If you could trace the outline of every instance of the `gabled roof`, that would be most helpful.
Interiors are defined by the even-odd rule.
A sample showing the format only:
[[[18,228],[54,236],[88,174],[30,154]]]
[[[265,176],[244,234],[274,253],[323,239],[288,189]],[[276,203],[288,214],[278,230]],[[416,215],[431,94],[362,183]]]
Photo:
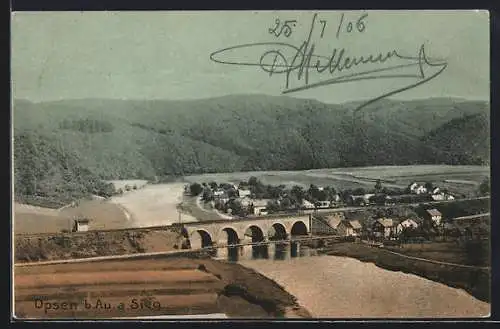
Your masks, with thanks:
[[[341,222],[342,220],[337,216],[328,216],[327,215],[326,220],[332,228],[336,229]]]
[[[344,220],[340,222],[346,225],[344,226],[350,227],[354,229],[361,229],[362,227],[359,221],[357,220]]]
[[[442,214],[436,209],[429,209],[425,211],[432,216],[441,216]]]
[[[361,223],[357,220],[353,220],[349,221],[349,222],[352,228],[357,229],[361,229],[362,227]]]
[[[268,202],[274,201],[271,199],[254,199],[256,200],[252,200],[253,205],[257,207],[262,207],[267,206]]]
[[[376,221],[379,223],[384,227],[392,227],[394,226],[394,222],[393,219],[387,218],[381,218]]]
[[[415,224],[417,226],[420,224],[415,220],[411,218],[407,218],[407,219],[401,221],[399,224],[402,224],[406,222],[412,225]]]

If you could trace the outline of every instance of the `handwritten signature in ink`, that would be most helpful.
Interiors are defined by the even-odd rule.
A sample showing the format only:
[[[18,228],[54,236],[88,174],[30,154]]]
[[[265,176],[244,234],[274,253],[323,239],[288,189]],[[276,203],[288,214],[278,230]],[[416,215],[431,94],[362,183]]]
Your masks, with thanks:
[[[210,54],[210,59],[217,63],[229,65],[248,66],[255,66],[264,71],[270,76],[283,74],[285,82],[282,94],[287,94],[328,85],[341,84],[354,81],[405,78],[412,79],[412,82],[398,87],[363,103],[356,110],[360,109],[374,102],[384,98],[419,86],[439,76],[447,67],[447,63],[442,60],[430,60],[426,55],[424,44],[419,47],[417,56],[402,55],[395,49],[373,54],[354,56],[348,56],[348,50],[343,47],[334,48],[329,56],[320,55],[315,52],[318,44],[313,36],[318,23],[317,14],[314,14],[307,37],[300,45],[294,45],[290,43],[280,41],[242,44],[221,49]],[[285,21],[285,25],[279,30],[279,20],[276,20],[276,26],[268,31],[279,37],[281,33],[275,31],[285,31],[283,37],[289,37],[292,32],[291,28],[295,26],[295,21]],[[355,24],[349,23],[345,31],[350,33],[357,27],[359,32],[363,32],[366,28],[364,20],[368,15],[364,13]],[[249,50],[258,50],[261,49],[260,58],[246,59]],[[325,32],[326,20],[320,20],[320,38],[322,39]],[[338,39],[344,19],[343,13],[336,33]],[[371,68],[363,70],[355,70],[364,66]],[[430,74],[426,72],[428,68],[432,68]],[[416,68],[408,72],[407,68]],[[311,82],[312,78],[317,79]]]

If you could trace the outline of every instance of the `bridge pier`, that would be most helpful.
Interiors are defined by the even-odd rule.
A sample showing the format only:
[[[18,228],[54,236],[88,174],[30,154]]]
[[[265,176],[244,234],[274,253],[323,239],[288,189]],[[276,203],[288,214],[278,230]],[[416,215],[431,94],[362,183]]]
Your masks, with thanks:
[[[296,241],[290,243],[290,257],[298,257],[300,254],[300,242]]]
[[[218,258],[225,259],[225,260],[228,259],[228,250],[227,246],[224,245],[226,244],[219,244],[220,247],[216,249],[217,253],[216,257]]]
[[[269,258],[274,259],[276,252],[276,244],[274,243],[269,243],[268,246],[268,254]]]
[[[240,247],[239,259],[242,260],[251,260],[252,258],[252,245],[244,245]],[[240,243],[245,244],[250,243],[252,242],[252,238],[247,236],[244,237],[244,238],[240,240]]]

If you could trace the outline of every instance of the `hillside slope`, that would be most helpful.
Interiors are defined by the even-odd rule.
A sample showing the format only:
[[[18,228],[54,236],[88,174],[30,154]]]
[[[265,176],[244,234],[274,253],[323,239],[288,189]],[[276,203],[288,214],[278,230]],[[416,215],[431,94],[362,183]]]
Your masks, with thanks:
[[[340,105],[326,104],[313,100],[261,95],[235,95],[203,100],[177,101],[153,100],[149,101],[85,99],[37,103],[19,100],[14,104],[15,164],[16,195],[39,194],[33,180],[44,182],[44,194],[72,193],[63,177],[85,174],[83,181],[78,177],[76,190],[88,192],[96,188],[84,182],[94,182],[98,179],[142,178],[149,179],[159,176],[195,173],[258,170],[296,170],[326,167],[447,163],[454,164],[480,164],[488,161],[489,144],[473,138],[480,124],[488,123],[489,103],[454,99],[434,99],[405,102],[386,100],[372,104],[356,115],[351,112],[358,104],[350,103]],[[481,147],[475,147],[471,140],[481,143]],[[489,134],[489,129],[483,129],[482,133]]]

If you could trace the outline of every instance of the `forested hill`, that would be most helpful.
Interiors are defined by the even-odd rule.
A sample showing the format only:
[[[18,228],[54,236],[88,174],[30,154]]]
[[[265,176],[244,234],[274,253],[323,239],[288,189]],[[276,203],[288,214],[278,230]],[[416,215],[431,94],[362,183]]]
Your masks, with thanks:
[[[203,100],[179,101],[150,100],[146,101],[91,99],[33,103],[21,100],[15,101],[14,116],[16,193],[31,193],[35,190],[43,194],[45,190],[66,189],[67,181],[73,181],[74,171],[104,179],[137,178],[193,173],[262,170],[308,169],[324,167],[445,163],[462,164],[482,164],[489,161],[489,130],[484,128],[489,119],[489,103],[454,99],[434,99],[411,101],[381,100],[353,115],[356,103],[338,105],[326,104],[317,101],[278,96],[250,95],[235,95]],[[26,164],[36,162],[47,163],[51,170],[36,169]]]

